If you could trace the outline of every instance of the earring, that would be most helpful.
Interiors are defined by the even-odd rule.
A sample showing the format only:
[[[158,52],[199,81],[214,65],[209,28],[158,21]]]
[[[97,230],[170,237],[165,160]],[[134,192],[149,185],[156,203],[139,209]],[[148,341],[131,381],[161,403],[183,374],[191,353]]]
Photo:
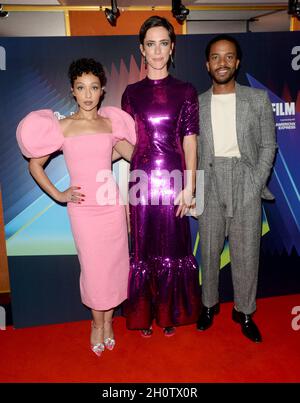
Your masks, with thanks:
[[[175,67],[175,65],[172,53],[170,56],[171,63],[173,67],[174,69]]]
[[[144,57],[144,61],[145,67],[147,64],[147,60],[145,55]]]

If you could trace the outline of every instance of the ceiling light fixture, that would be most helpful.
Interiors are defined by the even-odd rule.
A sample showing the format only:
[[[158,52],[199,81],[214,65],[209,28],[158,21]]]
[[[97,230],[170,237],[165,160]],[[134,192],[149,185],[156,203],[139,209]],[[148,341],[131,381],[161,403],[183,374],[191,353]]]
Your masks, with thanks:
[[[105,8],[105,15],[108,21],[112,26],[116,26],[116,22],[119,15],[120,15],[119,10],[117,6],[117,1],[115,0],[111,0],[111,9],[107,8]]]
[[[290,14],[295,17],[300,18],[300,4],[298,0],[289,0],[288,7],[288,14]]]
[[[3,11],[3,6],[4,5],[0,4],[0,18],[3,18],[8,17],[9,13],[7,11]]]
[[[187,16],[189,13],[189,9],[188,9],[182,4],[181,0],[172,0],[172,13],[175,18],[176,18],[177,22],[181,23],[186,20]]]

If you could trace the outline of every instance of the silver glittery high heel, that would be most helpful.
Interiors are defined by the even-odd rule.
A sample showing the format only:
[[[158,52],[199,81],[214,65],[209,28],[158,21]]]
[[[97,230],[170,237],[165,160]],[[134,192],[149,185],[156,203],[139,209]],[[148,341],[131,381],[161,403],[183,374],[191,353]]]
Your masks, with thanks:
[[[109,350],[113,350],[116,344],[116,342],[114,338],[112,337],[104,337],[104,343],[105,347]],[[110,327],[112,323],[112,319],[111,321],[104,321],[104,327],[105,325],[106,324],[110,324]]]
[[[100,343],[102,342],[94,344],[91,343],[90,347],[91,347],[92,352],[93,352],[99,357],[100,357],[105,348],[105,347],[104,343]],[[95,325],[93,321],[91,323],[91,327],[98,330],[104,330],[104,326],[98,327]]]

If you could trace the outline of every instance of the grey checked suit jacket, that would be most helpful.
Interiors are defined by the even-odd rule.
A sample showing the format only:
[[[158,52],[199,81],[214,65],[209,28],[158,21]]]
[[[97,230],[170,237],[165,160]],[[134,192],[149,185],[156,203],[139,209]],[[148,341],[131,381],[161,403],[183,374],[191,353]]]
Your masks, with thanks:
[[[261,194],[262,198],[271,200],[275,198],[266,186],[266,183],[272,167],[276,148],[275,127],[272,106],[266,91],[236,84],[236,121],[237,139],[242,162],[248,166],[249,178],[249,186],[255,187]],[[209,90],[199,96],[200,134],[198,137],[198,170],[204,170],[204,209],[206,205],[211,187],[213,170],[214,150],[213,136],[211,118],[211,105],[212,87]]]

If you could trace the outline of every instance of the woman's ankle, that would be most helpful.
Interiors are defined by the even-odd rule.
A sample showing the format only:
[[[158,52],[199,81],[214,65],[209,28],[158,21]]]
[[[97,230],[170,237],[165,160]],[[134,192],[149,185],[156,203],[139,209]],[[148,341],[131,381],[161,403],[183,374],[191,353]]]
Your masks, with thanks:
[[[96,323],[93,319],[91,323],[92,327],[93,328],[99,330],[103,329],[104,327],[104,323]]]
[[[110,320],[104,320],[104,337],[107,338],[107,337],[112,338],[114,337],[114,335],[112,323],[114,321]]]
[[[99,343],[103,343],[104,341],[104,325],[102,324],[96,324],[93,320],[91,326],[91,331],[90,340],[92,345],[95,345]]]

